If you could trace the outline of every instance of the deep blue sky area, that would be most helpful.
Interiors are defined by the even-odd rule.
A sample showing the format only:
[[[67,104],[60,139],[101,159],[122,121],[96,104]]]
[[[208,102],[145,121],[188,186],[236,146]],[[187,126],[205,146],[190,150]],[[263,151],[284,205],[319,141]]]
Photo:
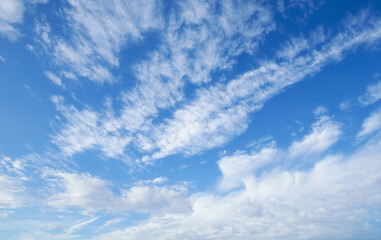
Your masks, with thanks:
[[[280,0],[264,1],[230,0],[216,1],[190,0],[184,1],[126,0],[0,0],[0,239],[19,240],[77,239],[81,240],[156,239],[264,239],[269,240],[380,239],[381,173],[381,1]]]

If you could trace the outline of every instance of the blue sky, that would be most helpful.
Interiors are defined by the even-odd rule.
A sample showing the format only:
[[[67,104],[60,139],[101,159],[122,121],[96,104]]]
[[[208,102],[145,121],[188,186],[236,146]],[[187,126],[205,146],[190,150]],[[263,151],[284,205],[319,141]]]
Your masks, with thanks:
[[[381,239],[381,234],[381,1],[322,1],[300,0],[246,1],[225,0],[221,1],[87,0],[0,0],[0,238],[20,240],[43,239],[82,239],[89,240],[112,239],[308,239]]]

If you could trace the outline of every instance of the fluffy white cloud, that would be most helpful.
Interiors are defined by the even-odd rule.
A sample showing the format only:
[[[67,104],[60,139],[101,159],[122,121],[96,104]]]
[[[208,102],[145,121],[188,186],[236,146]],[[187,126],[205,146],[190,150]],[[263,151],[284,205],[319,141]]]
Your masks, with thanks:
[[[246,179],[254,175],[254,176],[259,177],[263,169],[268,169],[277,164],[281,166],[291,162],[300,161],[298,164],[300,164],[308,157],[318,156],[338,141],[341,134],[341,124],[332,120],[331,118],[326,115],[326,108],[319,108],[315,110],[315,114],[319,114],[317,121],[311,125],[312,132],[304,136],[302,140],[293,142],[287,150],[282,150],[275,147],[275,141],[271,141],[270,143],[259,145],[259,150],[254,150],[250,152],[238,152],[230,156],[226,156],[217,162],[222,175],[219,185],[219,189],[225,191],[234,189],[243,185]],[[313,162],[313,158],[308,161]]]
[[[12,25],[20,23],[23,21],[24,7],[24,2],[21,0],[0,0],[0,35],[5,35],[8,39],[12,40],[16,40],[20,35],[19,31]]]
[[[186,197],[188,190],[186,185],[164,185],[160,186],[154,185],[139,185],[128,188],[117,189],[120,194],[115,193],[112,189],[112,183],[85,173],[80,174],[58,171],[46,170],[43,177],[51,184],[48,193],[47,205],[59,210],[74,208],[83,210],[84,214],[92,213],[103,210],[122,213],[127,213],[130,211],[145,213],[172,212],[186,212],[190,210],[189,200]]]
[[[250,177],[258,170],[262,167],[270,164],[275,162],[280,156],[279,150],[274,147],[269,147],[261,149],[259,152],[245,153],[241,153],[239,152],[231,156],[227,156],[218,161],[218,165],[220,170],[222,174],[222,179],[219,185],[219,188],[226,191],[238,186],[242,183],[242,179]]]
[[[323,152],[339,140],[339,136],[341,135],[340,124],[334,121],[329,117],[325,115],[322,115],[317,122],[312,125],[312,132],[304,137],[302,140],[294,142],[289,149],[289,153],[291,157],[306,156],[313,154],[319,153]]]

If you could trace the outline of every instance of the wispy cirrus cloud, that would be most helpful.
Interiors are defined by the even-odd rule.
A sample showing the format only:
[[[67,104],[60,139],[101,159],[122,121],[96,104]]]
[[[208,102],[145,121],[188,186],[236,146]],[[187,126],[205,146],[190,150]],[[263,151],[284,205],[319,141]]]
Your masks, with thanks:
[[[90,109],[79,111],[71,105],[72,111],[63,111],[65,117],[68,121],[59,133],[53,137],[53,142],[66,153],[71,155],[77,152],[97,147],[108,156],[114,156],[122,154],[127,146],[131,144],[147,155],[142,160],[156,159],[178,153],[190,155],[221,145],[245,131],[250,121],[250,114],[260,109],[266,101],[276,95],[286,87],[291,85],[319,72],[325,66],[330,63],[340,61],[346,53],[360,46],[375,44],[381,38],[381,22],[375,19],[367,11],[362,11],[359,15],[349,17],[339,33],[329,38],[325,37],[322,29],[312,32],[309,38],[303,38],[295,39],[278,52],[278,61],[265,61],[256,69],[251,70],[226,83],[217,82],[209,87],[202,87],[196,90],[194,99],[183,104],[173,112],[173,116],[163,120],[157,119],[161,110],[173,107],[176,102],[181,101],[182,97],[181,86],[184,84],[179,77],[185,76],[168,62],[179,62],[174,59],[164,60],[159,53],[153,55],[152,59],[137,65],[137,77],[142,83],[136,88],[123,94],[124,105],[118,114],[111,108],[106,108],[103,118],[97,112]],[[121,144],[113,144],[115,148],[110,150],[106,141],[99,141],[94,132],[102,132],[103,136],[107,138],[111,137]],[[82,131],[89,132],[85,136],[88,141],[75,141],[85,134],[76,134]],[[89,113],[93,118],[93,125],[89,127],[86,117]],[[169,80],[162,82],[162,76],[166,76]],[[199,19],[192,15],[195,22]],[[153,123],[156,118],[159,122]],[[83,125],[87,126],[81,129]]]
[[[66,235],[69,236],[75,232],[78,231],[87,225],[88,225],[97,220],[99,218],[97,217],[90,219],[83,222],[78,223],[74,225],[73,225],[67,230]]]
[[[64,86],[62,82],[61,78],[52,73],[53,72],[46,71],[45,73],[46,77],[50,80],[55,84],[59,86],[64,87]]]
[[[272,29],[271,15],[268,9],[258,4],[228,1],[221,2],[220,4],[201,1],[197,2],[190,1],[175,5],[181,10],[177,11],[172,10],[163,34],[163,43],[158,50],[152,52],[149,59],[136,64],[133,69],[138,82],[137,87],[123,92],[122,97],[123,106],[118,112],[109,107],[105,109],[106,119],[93,111],[92,116],[97,116],[93,126],[86,128],[92,132],[105,132],[107,137],[114,134],[108,131],[115,131],[118,141],[126,143],[133,139],[143,139],[134,142],[140,149],[150,150],[150,144],[144,140],[147,136],[142,130],[149,129],[153,120],[157,117],[160,111],[171,108],[177,103],[184,100],[184,87],[187,82],[197,84],[210,81],[209,75],[211,71],[229,67],[233,62],[233,57],[245,51],[252,52],[259,41],[263,38],[263,34]],[[63,114],[68,121],[66,130],[64,129],[52,140],[69,155],[75,152],[93,148],[99,142],[93,134],[87,134],[89,141],[70,141],[67,137],[72,136],[74,140],[80,131],[79,126],[87,126],[85,115],[91,112],[79,111],[72,108],[76,116],[65,114],[69,112],[64,110]],[[114,144],[115,150],[104,154],[108,156],[120,155],[124,150],[126,145]],[[83,122],[70,123],[73,118],[81,118]],[[219,5],[221,13],[216,14],[214,10]],[[83,118],[79,116],[83,113]]]
[[[381,127],[381,109],[378,109],[370,114],[370,116],[366,118],[362,125],[362,127],[357,136],[361,138],[369,135],[378,131]]]
[[[153,134],[149,134],[153,149],[159,149],[152,156],[158,158],[177,153],[193,154],[222,144],[246,130],[249,122],[249,114],[261,108],[266,101],[280,92],[284,88],[318,72],[329,63],[341,60],[346,52],[363,44],[372,44],[381,38],[381,22],[367,17],[367,12],[362,12],[359,16],[348,18],[346,27],[338,34],[313,48],[309,48],[303,52],[286,50],[292,54],[291,58],[287,58],[277,63],[272,61],[263,63],[259,68],[248,72],[226,84],[217,84],[209,88],[200,89],[197,93],[197,98],[192,102],[177,110],[172,119],[167,119],[164,124],[154,127]],[[324,37],[314,34],[310,41],[314,43],[318,42]],[[300,48],[299,46],[291,45],[286,48]]]
[[[118,0],[105,2],[101,1],[82,1],[70,0],[63,3],[67,24],[66,29],[69,33],[70,37],[66,38],[50,31],[50,23],[45,23],[37,22],[36,26],[38,37],[44,49],[53,58],[55,62],[62,69],[58,72],[70,72],[78,78],[86,78],[95,82],[101,83],[106,82],[113,82],[115,78],[111,71],[119,66],[119,53],[122,47],[131,42],[138,41],[143,38],[143,34],[162,27],[162,20],[159,13],[161,8],[160,3],[156,1],[147,0],[141,1],[129,1],[127,2]],[[44,26],[49,26],[49,28],[44,28]]]

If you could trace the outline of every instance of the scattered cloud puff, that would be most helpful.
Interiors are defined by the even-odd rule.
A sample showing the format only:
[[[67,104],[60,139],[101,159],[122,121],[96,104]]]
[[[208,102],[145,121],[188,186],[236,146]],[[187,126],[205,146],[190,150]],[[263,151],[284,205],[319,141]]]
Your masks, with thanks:
[[[62,87],[64,86],[62,82],[61,78],[52,73],[53,72],[46,71],[45,73],[46,77],[50,80],[55,84]]]
[[[347,100],[342,102],[341,102],[339,106],[340,109],[344,111],[349,110],[352,106],[352,105],[351,101]]]
[[[27,44],[25,47],[27,50],[32,51],[34,50],[34,48],[31,44]]]
[[[305,157],[309,155],[323,152],[339,140],[339,136],[341,135],[341,125],[337,122],[331,120],[331,118],[325,115],[322,115],[317,122],[312,125],[312,132],[304,137],[302,140],[294,142],[290,147],[289,151],[290,157],[297,157],[301,156],[301,155]]]
[[[14,25],[21,23],[23,21],[24,7],[24,2],[21,0],[2,0],[0,6],[0,35],[6,36],[9,40],[13,41],[17,39],[21,35],[19,31]]]

